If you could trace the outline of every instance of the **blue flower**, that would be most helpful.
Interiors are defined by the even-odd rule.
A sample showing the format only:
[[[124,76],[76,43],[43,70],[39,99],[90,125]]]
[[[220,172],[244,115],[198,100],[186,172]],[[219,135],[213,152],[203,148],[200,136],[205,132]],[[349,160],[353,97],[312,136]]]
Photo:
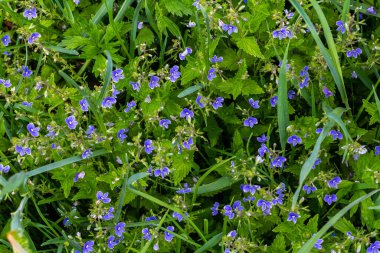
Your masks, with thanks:
[[[294,223],[295,225],[297,221],[297,220],[300,216],[296,213],[292,212],[289,212],[289,214],[287,220],[288,221],[290,221]]]
[[[152,237],[152,236],[148,228],[144,228],[143,230],[142,228],[143,239],[148,240],[146,241],[150,241]]]
[[[223,214],[229,218],[229,219],[233,219],[235,215],[234,211],[233,213],[233,209],[230,205],[226,205],[225,207],[224,205],[224,209],[223,207],[224,211]]]
[[[107,221],[110,220],[114,218],[114,213],[113,215],[114,209],[113,207],[110,207],[106,213],[107,214],[102,215],[102,219]]]
[[[355,48],[357,49],[350,50],[346,52],[346,56],[349,58],[350,57],[358,58],[357,57],[362,54],[362,50],[359,48]]]
[[[218,99],[217,97],[212,105],[215,110],[219,109],[217,108],[224,106],[221,104],[225,101],[224,100],[222,97],[218,97]]]
[[[215,55],[213,57],[209,59],[211,63],[223,62],[221,61],[223,61],[223,57],[222,56],[218,57],[219,56]]]
[[[184,183],[184,188],[180,189],[176,191],[178,194],[186,194],[191,192],[191,188],[189,187],[188,183]]]
[[[319,165],[322,161],[321,158],[317,158],[316,161],[315,160],[313,167],[312,165],[312,169],[316,169],[314,168]]]
[[[29,155],[31,154],[31,151],[29,147],[24,147],[24,148],[18,145],[16,145],[15,148],[15,152],[20,154],[20,156]]]
[[[76,117],[72,115],[70,116],[65,119],[66,125],[67,123],[68,128],[72,130],[75,129],[78,124],[78,123],[75,118]]]
[[[168,129],[168,128],[171,123],[172,122],[168,119],[163,119],[159,121],[159,126],[164,127],[162,128]]]
[[[302,189],[307,193],[305,194],[310,194],[316,191],[317,189],[316,187],[312,186],[304,185]]]
[[[278,101],[278,96],[276,96],[278,95],[274,96],[270,99],[270,103],[272,107],[275,107]]]
[[[286,158],[282,156],[279,156],[275,158],[271,161],[270,166],[271,168],[274,167],[280,168],[283,167],[283,163],[287,162],[286,161]]]
[[[4,35],[6,36],[3,36],[1,40],[4,46],[8,46],[11,42],[11,39],[9,35]]]
[[[212,211],[212,215],[215,216],[219,213],[218,212],[219,203],[217,202],[216,201],[211,209]]]
[[[343,35],[345,32],[345,27],[344,23],[340,20],[336,22],[337,27],[338,25],[337,31],[340,31]]]
[[[191,54],[192,53],[192,49],[188,47],[186,47],[184,51],[180,53],[179,52],[179,56],[180,60],[185,60],[186,56]]]
[[[83,249],[83,253],[89,253],[93,251],[94,241],[90,240],[91,241],[86,241],[88,242],[84,243]]]
[[[344,138],[343,137],[342,133],[336,130],[331,130],[329,134],[332,136],[333,140],[340,139],[340,140]]]
[[[237,234],[236,230],[234,230],[230,231],[227,235],[227,237],[230,237],[235,238]]]
[[[33,103],[31,102],[23,101],[25,102],[22,102],[23,107],[24,106],[31,107]]]
[[[266,143],[262,143],[261,147],[258,149],[259,156],[262,157],[263,157],[265,153],[269,153],[269,150],[265,144]]]
[[[238,28],[236,26],[225,24],[222,25],[222,30],[224,31],[228,31],[227,32],[230,36],[232,33],[236,33],[238,32]]]
[[[82,111],[88,111],[89,106],[88,102],[86,98],[85,98],[81,100],[80,99],[79,103],[81,107]]]
[[[183,216],[177,212],[173,212],[173,216],[172,214],[173,218],[176,218],[180,223],[183,219]]]
[[[159,169],[154,170],[154,176],[157,177],[161,176],[161,178],[163,178],[169,174],[170,172],[169,168],[167,167],[163,167],[165,168]]]
[[[159,83],[157,83],[161,80],[160,79],[158,76],[152,75],[154,76],[151,76],[149,83],[150,84],[148,84],[151,89],[154,89],[156,87],[160,87]]]
[[[114,240],[115,240],[115,236],[110,236],[107,241],[107,245],[109,249],[113,249],[117,244]]]
[[[127,102],[127,108],[123,111],[127,113],[133,108],[136,107],[136,102],[133,100],[129,102]]]
[[[257,141],[260,143],[265,143],[267,140],[267,138],[265,134],[260,135],[262,136],[257,137]]]
[[[112,94],[112,98],[113,96],[116,100],[118,94],[120,94],[120,93],[119,89],[118,91],[115,85],[113,83],[112,85],[112,90],[111,88]]]
[[[288,136],[287,142],[292,145],[295,146],[298,144],[301,144],[302,143],[302,139],[298,136],[297,135],[293,135],[289,137]]]
[[[293,32],[287,29],[285,25],[284,27],[283,27],[278,30],[273,31],[272,36],[274,38],[279,38],[277,39],[281,40],[285,38],[292,38],[293,36]]]
[[[90,157],[91,157],[92,151],[91,153],[91,148],[87,149],[82,153],[82,159],[86,159]]]
[[[331,188],[335,188],[338,189],[338,184],[342,182],[340,181],[342,181],[340,177],[335,177],[328,182],[328,186]]]
[[[75,176],[73,180],[75,183],[78,182],[79,179],[83,179],[85,176],[85,172],[83,171],[79,173],[74,174],[76,175]]]
[[[211,81],[216,77],[216,72],[215,68],[211,68],[208,72],[207,78],[210,82]]]
[[[143,22],[138,22],[137,28],[140,30],[143,28]]]
[[[36,126],[32,123],[30,123],[27,125],[27,129],[32,136],[34,137],[38,137],[39,135],[39,133],[40,127],[34,127]]]
[[[28,39],[28,43],[31,44],[32,44],[41,37],[41,34],[37,32],[33,32],[35,33],[32,33]]]
[[[2,79],[0,79],[0,84],[3,84],[5,88],[7,88],[11,87],[12,84],[11,83],[9,79],[8,80]]]
[[[186,118],[184,119],[189,120],[194,117],[194,115],[193,111],[192,111],[187,108],[185,108],[181,111],[180,116],[182,118]]]
[[[376,15],[377,12],[376,11],[373,6],[371,6],[367,8],[367,13],[374,15]]]
[[[183,147],[189,150],[191,150],[191,146],[193,143],[193,138],[191,137],[187,140],[189,141],[184,141],[183,143]]]
[[[309,66],[306,65],[300,72],[300,77],[308,77],[309,76],[308,69],[309,71]]]
[[[175,236],[171,233],[167,231],[165,231],[164,234],[164,239],[168,242],[172,241],[172,240],[174,237]],[[168,226],[167,229],[168,230],[172,232],[174,231],[174,227],[172,226]]]
[[[10,166],[9,165],[5,165],[5,166],[2,164],[0,164],[0,172],[7,173],[9,172],[10,168]]]
[[[332,195],[325,195],[324,200],[329,206],[330,204],[331,206],[332,202],[336,202],[337,200],[337,196],[334,194],[330,194]]]
[[[317,128],[316,130],[316,134],[320,134],[323,130],[323,128]]]
[[[272,203],[270,201],[266,201],[261,199],[257,201],[257,207],[261,207],[261,209],[264,215],[270,215],[271,213]]]
[[[169,77],[170,81],[174,83],[181,75],[181,72],[177,71],[179,70],[179,67],[176,65],[175,65],[170,69],[169,73]]]
[[[73,0],[73,2],[77,5],[79,5],[80,1],[81,0]]]
[[[112,72],[112,77],[111,75],[113,82],[118,83],[119,81],[120,80],[125,78],[123,74],[123,70],[121,69],[117,69],[113,71]]]
[[[322,91],[324,94],[326,98],[327,98],[334,95],[335,94],[331,91],[325,86],[326,87],[323,87]]]
[[[251,98],[248,100],[249,104],[253,107],[251,108],[258,109],[260,107],[259,104],[259,100],[256,101]]]
[[[284,10],[285,16],[286,18],[290,20],[294,15],[294,12],[291,12],[286,9]]]
[[[128,131],[127,127],[126,129],[120,129],[117,134],[117,138],[120,139],[120,140],[123,144],[124,141],[127,137],[128,136],[124,133],[128,132]]]
[[[87,134],[88,138],[91,138],[93,134],[96,130],[96,129],[93,125],[89,125],[87,130],[84,132]]]
[[[302,89],[306,87],[308,87],[309,83],[309,79],[310,81],[309,77],[305,77],[299,84],[300,89]]]
[[[380,245],[380,241],[376,241],[370,245],[369,248],[368,247],[366,253],[379,253]]]
[[[23,16],[29,20],[31,20],[33,18],[37,18],[37,13],[36,8],[31,8],[33,9],[26,9],[23,14]]]
[[[375,156],[380,155],[380,146],[375,146],[375,150],[374,154]]]
[[[195,0],[192,5],[196,7],[197,10],[200,10],[201,6],[199,2],[201,0]]]
[[[23,65],[22,68],[23,72],[22,73],[23,76],[29,78],[32,74],[33,73],[28,67]]]
[[[111,200],[108,196],[109,193],[108,192],[104,193],[102,191],[98,191],[96,195],[97,200],[98,200],[106,204],[111,202]]]
[[[112,97],[107,97],[103,100],[102,105],[102,107],[105,108],[112,108],[112,105],[116,103],[116,99]]]
[[[249,116],[251,117],[249,117],[245,120],[244,121],[244,126],[246,126],[252,128],[253,128],[254,125],[258,124],[258,120],[256,118]]]
[[[145,151],[147,154],[151,154],[154,149],[154,147],[152,145],[152,140],[148,139],[144,142]]]
[[[246,196],[248,197],[243,197],[243,201],[245,202],[254,201],[256,198],[253,196]]]
[[[240,187],[241,190],[245,193],[251,192],[249,193],[252,195],[254,195],[256,191],[257,190],[261,188],[259,185],[242,184]]]
[[[321,250],[322,249],[322,245],[320,244],[322,244],[324,240],[322,239],[318,239],[316,243],[314,244],[314,248],[319,249],[317,250]]]
[[[125,228],[126,224],[123,222],[119,222],[115,227],[115,234],[119,237],[121,237],[124,232],[125,232]]]
[[[201,102],[202,96],[198,95],[195,101],[196,101],[196,102],[200,108],[204,108],[204,104]]]
[[[289,90],[288,93],[288,99],[294,99],[296,95],[296,92],[292,90]]]

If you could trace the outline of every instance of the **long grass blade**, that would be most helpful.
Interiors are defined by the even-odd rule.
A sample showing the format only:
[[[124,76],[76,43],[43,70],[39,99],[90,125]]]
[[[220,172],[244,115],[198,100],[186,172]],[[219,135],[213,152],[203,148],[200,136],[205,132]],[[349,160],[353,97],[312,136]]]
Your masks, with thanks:
[[[104,98],[109,86],[111,81],[111,77],[113,65],[112,58],[108,50],[105,50],[105,53],[107,57],[107,64],[105,76],[104,80],[104,84],[101,91],[100,96],[99,94],[97,105],[98,103],[99,107]]]
[[[137,31],[137,25],[139,16],[140,8],[141,10],[142,1],[140,0],[138,0],[138,3],[136,8],[134,14],[132,22],[132,28],[130,36],[130,56],[133,57],[134,57],[135,48],[136,44],[135,43]]]
[[[114,19],[115,22],[117,22],[121,21],[126,11],[131,5],[134,1],[135,0],[125,0],[119,10],[115,18]]]
[[[94,24],[98,24],[107,13],[107,9],[106,4],[112,7],[114,2],[114,0],[106,0],[107,2],[108,3],[103,3],[98,10],[94,16],[91,21]]]
[[[278,119],[278,124],[280,139],[280,143],[283,151],[285,150],[287,141],[287,134],[286,129],[289,124],[288,100],[287,93],[286,69],[288,53],[290,42],[289,40],[281,65],[279,76],[278,93],[277,115]]]

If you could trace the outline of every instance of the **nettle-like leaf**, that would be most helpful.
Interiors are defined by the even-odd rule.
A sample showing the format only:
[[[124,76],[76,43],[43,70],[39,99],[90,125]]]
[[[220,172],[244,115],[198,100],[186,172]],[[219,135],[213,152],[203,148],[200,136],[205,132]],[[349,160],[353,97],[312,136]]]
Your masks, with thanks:
[[[173,160],[172,167],[174,171],[173,172],[173,176],[174,184],[177,185],[187,176],[190,171],[192,167],[193,159],[193,151],[188,151],[190,152],[184,152],[181,154],[177,154],[173,155]]]
[[[380,116],[379,112],[375,103],[368,102],[367,100],[363,99],[362,101],[365,109],[367,113],[371,116],[369,124],[372,125],[377,122],[380,122]]]
[[[136,38],[136,44],[138,45],[144,43],[148,46],[149,46],[154,43],[155,36],[151,30],[149,28],[145,27],[144,28],[140,30]]]
[[[213,115],[209,115],[207,118],[207,126],[204,130],[208,133],[207,134],[210,144],[211,147],[215,146],[218,142],[220,135],[223,131],[218,125],[218,124]]]
[[[201,76],[202,72],[203,63],[196,58],[190,57],[192,56],[187,56],[186,61],[187,59],[187,63],[185,67],[181,67],[181,75],[182,73],[181,80],[181,84],[184,85],[188,84],[189,83],[193,80]]]
[[[253,37],[245,37],[241,38],[237,38],[235,39],[237,47],[242,50],[248,54],[258,58],[264,59],[264,55],[262,54],[258,44],[257,43],[256,39]]]
[[[168,12],[169,12],[174,15],[181,17],[184,15],[192,15],[193,11],[191,7],[193,6],[188,6],[187,4],[180,0],[173,1],[171,0],[161,0],[160,2],[164,5]]]
[[[52,178],[59,181],[63,190],[65,198],[68,198],[72,187],[74,186],[74,179],[76,172],[76,170],[71,168],[71,166],[64,166],[66,167],[57,170],[53,170],[51,173],[53,174]]]
[[[268,249],[268,252],[285,252],[286,244],[284,236],[282,234],[278,234],[271,245]]]

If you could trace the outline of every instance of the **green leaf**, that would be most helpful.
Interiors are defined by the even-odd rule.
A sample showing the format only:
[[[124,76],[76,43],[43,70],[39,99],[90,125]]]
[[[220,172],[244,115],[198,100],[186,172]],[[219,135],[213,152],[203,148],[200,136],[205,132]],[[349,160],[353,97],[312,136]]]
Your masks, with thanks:
[[[190,87],[186,88],[186,89],[179,93],[177,97],[180,98],[187,96],[203,88],[203,85],[201,84],[198,84],[194,85]]]
[[[286,245],[284,236],[281,234],[277,234],[277,235],[270,247],[269,246],[268,252],[273,253],[281,252],[285,252],[287,250],[285,250]]]
[[[214,192],[218,192],[223,189],[230,187],[233,183],[233,182],[232,178],[226,176],[218,179],[215,181],[211,183],[202,185],[198,188],[198,195],[214,193]]]
[[[212,248],[218,244],[222,239],[223,235],[223,232],[220,233],[214,236],[201,247],[196,250],[195,253],[199,253],[204,252]]]
[[[243,148],[244,148],[244,144],[242,138],[238,129],[236,129],[234,133],[233,140],[233,152],[235,153],[239,150]]]
[[[210,142],[210,146],[213,147],[218,143],[219,138],[220,134],[224,131],[218,126],[218,124],[213,115],[209,115],[207,118],[207,127],[203,130],[207,132],[207,135]]]
[[[258,85],[256,81],[251,79],[246,79],[248,80],[242,80],[243,85],[242,90],[242,95],[250,95],[254,94],[255,95],[264,93],[264,90]]]
[[[66,168],[62,168],[58,170],[53,171],[53,175],[52,178],[57,180],[60,182],[61,186],[62,190],[63,188],[65,198],[68,198],[72,187],[74,184],[74,179],[76,172],[74,169],[71,169],[66,166]]]
[[[258,45],[255,38],[253,37],[242,37],[244,38],[240,38],[236,39],[236,44],[239,49],[241,49],[248,54],[259,58],[264,59],[264,58]]]
[[[368,102],[368,101],[364,99],[362,100],[363,104],[363,105],[367,113],[371,116],[370,120],[369,125],[372,125],[377,122],[380,122],[380,117],[378,112],[377,107],[375,103]]]
[[[27,173],[23,172],[19,172],[11,176],[3,187],[0,192],[0,200],[2,200],[5,195],[12,192],[16,190],[25,183],[28,176],[27,177]]]
[[[138,36],[137,34],[136,43],[138,45],[145,43],[147,46],[151,46],[149,45],[153,44],[155,37],[153,33],[149,28],[145,27],[144,28],[140,30]]]
[[[181,154],[177,154],[173,155],[173,160],[172,167],[174,171],[173,172],[173,176],[174,184],[177,185],[187,176],[191,169],[193,160],[193,152],[184,152]]]
[[[174,15],[182,17],[184,15],[192,15],[193,12],[192,9],[187,6],[183,1],[179,0],[174,1],[172,0],[162,0],[159,2],[163,3],[163,4],[167,10],[169,12]]]

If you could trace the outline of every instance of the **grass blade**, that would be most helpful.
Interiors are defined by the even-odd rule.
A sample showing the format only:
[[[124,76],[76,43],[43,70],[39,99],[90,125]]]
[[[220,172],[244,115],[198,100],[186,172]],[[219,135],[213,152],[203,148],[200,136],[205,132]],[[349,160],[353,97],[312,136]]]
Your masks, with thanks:
[[[106,4],[109,6],[113,6],[114,0],[106,0],[107,2],[107,3],[103,3],[98,10],[94,16],[91,21],[94,24],[98,24],[107,13],[107,11]]]
[[[223,236],[223,232],[220,233],[214,236],[206,243],[201,247],[196,250],[195,253],[199,253],[207,251],[209,249],[210,249],[216,245],[222,240]]]
[[[75,22],[75,20],[72,12],[70,7],[68,3],[68,1],[63,1],[63,3],[65,7],[64,8],[64,12],[63,10],[64,15],[68,21],[72,24],[76,23]]]
[[[100,94],[98,98],[98,100],[97,104],[100,106],[104,98],[109,86],[111,81],[111,77],[113,65],[112,58],[108,50],[105,50],[105,53],[107,57],[107,64],[105,76],[104,82],[105,81]]]
[[[44,48],[54,51],[66,54],[73,55],[79,55],[78,51],[77,51],[73,49],[68,49],[57,46],[51,45],[44,45]]]
[[[182,98],[191,94],[203,88],[203,85],[202,84],[198,84],[187,88],[178,94],[177,98]]]
[[[289,40],[282,62],[279,75],[278,94],[277,114],[278,118],[278,124],[280,139],[280,143],[283,151],[285,150],[287,141],[287,134],[286,129],[289,124],[288,100],[287,93],[286,70],[288,51],[290,43],[290,41]]]
[[[137,25],[139,16],[140,8],[141,10],[142,1],[140,0],[138,0],[138,3],[136,8],[134,14],[132,22],[132,28],[130,36],[130,56],[133,57],[134,57],[135,47],[135,43],[137,31]]]
[[[222,177],[218,179],[211,183],[200,186],[197,193],[199,195],[208,193],[215,192],[222,189],[226,188],[232,185],[233,181],[231,177]]]
[[[119,11],[114,19],[114,22],[118,22],[121,21],[124,15],[124,14],[128,8],[134,1],[135,0],[125,0],[122,5],[120,9],[119,10]]]
[[[305,253],[309,252],[313,249],[314,245],[318,239],[320,239],[328,230],[331,227],[347,212],[354,206],[358,204],[362,201],[370,197],[380,191],[380,189],[377,189],[357,199],[345,207],[341,210],[328,221],[315,235],[308,240],[298,252],[301,253]]]

